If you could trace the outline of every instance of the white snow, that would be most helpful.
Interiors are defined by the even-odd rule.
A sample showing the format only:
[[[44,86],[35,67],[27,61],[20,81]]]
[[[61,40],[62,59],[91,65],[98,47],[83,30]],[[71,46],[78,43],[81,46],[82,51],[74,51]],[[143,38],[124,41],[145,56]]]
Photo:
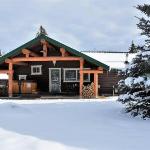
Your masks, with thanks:
[[[134,84],[140,84],[140,83],[145,81],[144,77],[140,76],[136,78],[134,78]]]
[[[150,56],[150,49],[149,51],[145,51],[138,53],[141,54],[143,55],[141,56]]]
[[[148,76],[146,80],[145,77],[146,76],[140,76],[138,77],[127,77],[125,80],[125,85],[129,87],[131,87],[136,84],[140,84],[138,85],[142,86],[142,82],[145,88],[149,88],[150,86],[150,79]]]
[[[145,83],[145,87],[150,87],[150,77]]]
[[[3,79],[8,80],[8,75],[6,74],[0,74],[0,79]]]
[[[134,78],[133,77],[129,77],[125,79],[125,85],[129,86],[130,87],[131,87],[134,81]]]
[[[132,95],[126,94],[121,94],[123,95],[119,95],[119,98],[123,100],[128,99],[130,99],[128,98]]]
[[[149,150],[149,140],[150,130],[149,126],[150,122],[149,120],[143,120],[139,118],[132,118],[129,114],[125,114],[123,110],[123,105],[117,102],[116,101],[117,97],[111,97],[111,98],[95,100],[72,100],[74,99],[66,100],[0,100],[0,150],[136,150]]]
[[[85,54],[105,64],[109,66],[111,67],[109,68],[122,69],[126,67],[125,63],[126,59],[126,53],[104,53],[98,52],[100,53],[92,52],[82,52]],[[136,54],[129,54],[128,57],[128,61],[131,62],[133,58],[134,58]]]

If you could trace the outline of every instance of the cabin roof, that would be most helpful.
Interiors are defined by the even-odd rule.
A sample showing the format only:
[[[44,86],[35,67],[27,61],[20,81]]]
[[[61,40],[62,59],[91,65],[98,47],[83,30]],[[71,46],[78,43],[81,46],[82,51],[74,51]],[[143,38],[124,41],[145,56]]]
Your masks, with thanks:
[[[106,52],[102,51],[95,51],[97,52],[93,51],[87,52],[88,51],[83,52],[83,51],[81,52],[93,58],[94,59],[98,60],[103,62],[109,66],[111,67],[109,68],[116,69],[121,69],[125,68],[126,55],[128,54],[127,62],[128,60],[129,64],[131,62],[134,57],[135,59],[136,53],[119,52],[110,52],[110,51],[108,52],[104,51]]]
[[[89,56],[70,47],[55,40],[45,35],[42,34],[37,37],[28,42],[17,48],[9,52],[1,57],[0,58],[0,64],[4,63],[5,61],[5,59],[16,56],[17,55],[21,53],[22,49],[26,48],[30,46],[32,46],[38,42],[40,42],[41,39],[44,39],[50,43],[60,48],[65,48],[65,50],[75,55],[76,56],[82,57],[83,58],[87,61],[99,67],[100,66],[107,70],[109,70],[109,66]]]

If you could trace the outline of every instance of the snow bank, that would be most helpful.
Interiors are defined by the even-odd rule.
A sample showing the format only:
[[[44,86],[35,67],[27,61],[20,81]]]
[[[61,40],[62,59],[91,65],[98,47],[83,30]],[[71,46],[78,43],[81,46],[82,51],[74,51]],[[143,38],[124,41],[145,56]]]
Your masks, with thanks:
[[[149,141],[149,136],[150,132],[149,127],[149,120],[145,121],[137,118],[132,118],[123,112],[123,107],[120,103],[116,102],[117,97],[110,97],[112,98],[103,99],[103,101],[99,100],[53,100],[45,100],[32,100],[20,101],[6,100],[0,101],[0,149],[5,150],[43,150],[47,149],[54,150],[118,150],[134,150],[149,149],[147,144]]]
[[[31,110],[26,108],[23,106],[16,103],[10,102],[6,102],[8,103],[4,103],[0,105],[0,115],[23,115],[29,113],[31,113]]]

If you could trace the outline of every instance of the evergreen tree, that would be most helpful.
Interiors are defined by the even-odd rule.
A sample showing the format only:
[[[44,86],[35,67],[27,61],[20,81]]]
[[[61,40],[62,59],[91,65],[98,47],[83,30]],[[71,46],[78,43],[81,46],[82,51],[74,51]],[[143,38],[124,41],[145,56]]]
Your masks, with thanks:
[[[150,5],[146,4],[142,5],[138,5],[136,8],[146,15],[146,18],[142,17],[140,18],[136,17],[139,19],[139,24],[138,22],[137,26],[141,31],[141,35],[145,35],[148,39],[145,40],[148,47],[150,47],[150,18],[149,20],[150,16]]]
[[[130,47],[129,48],[129,53],[137,53],[137,47],[132,40],[132,43]]]
[[[118,100],[122,102],[122,103],[126,105],[126,111],[131,113],[134,116],[140,115],[144,118],[146,117],[150,117],[150,45],[150,19],[149,21],[150,13],[150,5],[143,4],[145,5],[138,5],[136,8],[145,14],[146,14],[147,20],[144,18],[139,18],[139,24],[137,24],[138,28],[142,30],[141,35],[145,35],[147,38],[145,41],[145,45],[141,47],[139,45],[137,48],[139,51],[136,56],[123,72],[126,77],[125,80],[123,80],[119,81],[118,86],[119,84],[119,91],[121,95],[119,96]]]

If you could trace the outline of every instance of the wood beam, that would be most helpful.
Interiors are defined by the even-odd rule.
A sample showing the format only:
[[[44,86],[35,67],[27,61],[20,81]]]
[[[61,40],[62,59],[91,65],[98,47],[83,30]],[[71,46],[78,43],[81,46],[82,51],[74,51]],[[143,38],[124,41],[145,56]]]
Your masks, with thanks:
[[[8,91],[9,97],[12,97],[13,91],[12,87],[13,89],[13,63],[9,63],[9,74],[8,87]]]
[[[43,56],[46,57],[47,57],[48,48],[48,44],[46,40],[45,39],[41,39],[41,43],[43,46],[43,50],[40,52],[43,52]]]
[[[45,39],[41,39],[41,41],[40,41],[42,45],[45,45],[49,48],[54,48],[55,50],[55,47],[49,44]]]
[[[60,48],[60,51],[62,55],[62,57],[65,57],[65,54],[66,52],[64,48]]]
[[[39,61],[79,61],[82,59],[78,57],[16,57],[18,58],[13,58],[12,61],[13,63],[18,62],[27,62],[30,61],[28,62],[34,61],[32,62]]]
[[[47,57],[48,49],[48,48],[52,48],[55,49],[55,47],[49,44],[45,39],[41,39],[41,41],[40,41],[43,46],[43,50],[40,52],[42,52],[44,57]]]
[[[7,59],[6,58],[5,63],[12,63],[12,60],[11,59]]]
[[[34,57],[38,57],[39,55],[35,53],[30,50],[26,49],[22,49],[22,53],[26,55],[26,57],[33,56]]]
[[[97,98],[98,94],[98,73],[94,73],[94,88],[95,98]]]
[[[7,64],[12,63],[15,65],[20,65],[27,66],[29,64],[22,62],[13,62],[13,60],[11,59],[7,59],[6,58],[5,63],[9,63]],[[21,58],[22,58],[22,57],[21,56]]]
[[[80,89],[79,87],[80,93],[79,91],[80,95],[80,98],[82,98],[83,84],[83,72],[84,64],[84,60],[82,58],[80,61]]]
[[[85,69],[87,70],[82,70],[83,73],[94,74],[95,73],[102,74],[103,72],[104,71],[96,70],[89,70]]]

